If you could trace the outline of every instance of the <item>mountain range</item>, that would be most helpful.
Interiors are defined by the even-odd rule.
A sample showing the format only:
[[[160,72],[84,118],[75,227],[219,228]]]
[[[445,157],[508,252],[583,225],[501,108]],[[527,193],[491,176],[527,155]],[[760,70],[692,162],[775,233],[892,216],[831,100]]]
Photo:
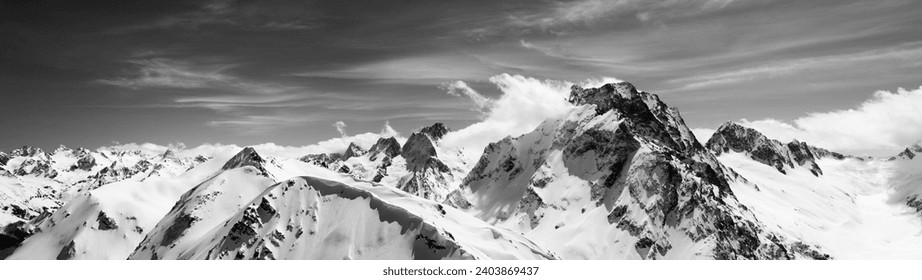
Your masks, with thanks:
[[[52,152],[26,146],[0,155],[0,259],[576,259],[909,259],[922,257],[922,148],[918,143],[887,159],[845,155],[796,140],[784,143],[736,123],[722,124],[706,143],[699,142],[676,108],[667,105],[655,94],[639,90],[625,81],[592,88],[572,87],[568,100],[573,106],[564,116],[545,120],[532,131],[499,139],[477,152],[443,143],[454,131],[440,123],[418,129],[405,138],[383,135],[372,144],[352,142],[334,152],[269,156],[257,147],[207,153],[179,148],[160,151],[113,146],[92,150],[61,147]]]

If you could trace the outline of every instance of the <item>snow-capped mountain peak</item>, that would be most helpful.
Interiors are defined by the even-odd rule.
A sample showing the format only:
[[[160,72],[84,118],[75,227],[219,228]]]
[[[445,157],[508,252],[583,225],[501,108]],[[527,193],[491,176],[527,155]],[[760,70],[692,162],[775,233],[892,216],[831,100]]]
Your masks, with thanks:
[[[745,127],[732,122],[727,122],[719,127],[706,144],[707,148],[717,155],[728,152],[744,153],[756,161],[773,167],[783,174],[789,169],[801,166],[806,168],[816,176],[822,175],[823,171],[816,162],[819,158],[828,157],[842,159],[847,156],[820,148],[808,145],[797,140],[784,144],[779,141],[769,138],[754,129]]]
[[[797,250],[782,238],[768,231],[736,199],[729,186],[727,171],[693,136],[676,110],[665,105],[656,95],[636,90],[630,83],[616,83],[588,89],[573,87],[569,100],[577,106],[564,118],[547,120],[532,132],[518,137],[509,137],[489,145],[478,163],[463,181],[461,188],[450,195],[447,202],[488,222],[519,230],[542,246],[549,248],[567,258],[587,259],[622,258],[805,258],[822,257],[807,246]]]
[[[260,171],[262,175],[267,173],[265,166],[266,162],[252,147],[246,147],[237,154],[232,158],[226,162],[222,169],[227,170],[249,166],[253,167]]]

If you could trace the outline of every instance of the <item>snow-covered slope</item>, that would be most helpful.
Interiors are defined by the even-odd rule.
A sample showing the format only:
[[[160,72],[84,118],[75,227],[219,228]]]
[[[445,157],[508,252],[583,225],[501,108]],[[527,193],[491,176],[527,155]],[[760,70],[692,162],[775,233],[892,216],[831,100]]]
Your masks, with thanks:
[[[896,162],[892,161],[824,158],[816,161],[824,172],[819,178],[805,168],[790,169],[786,174],[779,173],[776,169],[756,161],[744,154],[729,152],[720,156],[719,160],[736,171],[749,182],[737,181],[730,185],[742,204],[747,206],[769,228],[791,239],[818,245],[819,250],[837,259],[922,259],[922,219],[912,206],[922,189],[921,163],[909,160]]]
[[[134,181],[127,181],[112,183],[79,194],[52,215],[37,223],[39,232],[25,240],[17,250],[11,255],[9,259],[125,259],[156,224],[170,209],[184,192],[215,176],[215,172],[225,163],[226,157],[222,159],[212,159],[178,176],[167,178],[156,178],[142,182]]]
[[[251,200],[275,182],[274,178],[266,170],[266,161],[251,148],[246,148],[225,163],[216,175],[199,184],[181,196],[173,207],[145,237],[131,257],[137,259],[177,259],[187,254],[191,254],[190,250],[197,240],[241,209]]]
[[[514,138],[510,137],[489,145],[477,165],[465,179],[461,189],[450,196],[448,202],[486,221],[522,232],[539,244],[569,259],[630,259],[673,258],[762,259],[820,257],[807,246],[798,250],[768,231],[738,201],[729,187],[731,176],[694,137],[674,108],[669,108],[655,95],[637,91],[629,83],[617,83],[590,90],[574,87],[570,100],[577,106],[566,118],[546,121],[533,132]]]
[[[170,178],[185,172],[195,165],[205,161],[204,157],[189,158],[179,157],[168,151],[162,154],[155,154],[147,152],[122,150],[115,148],[103,148],[96,151],[90,151],[86,149],[72,149],[62,146],[49,154],[38,148],[26,146],[15,150],[9,155],[0,155],[0,207],[0,211],[24,219],[31,219],[45,212],[51,213],[67,202],[89,191],[104,185],[127,180],[138,182],[157,177]]]
[[[555,257],[515,232],[496,228],[454,209],[389,188],[378,187],[354,181],[352,185],[313,177],[298,177],[272,186],[234,216],[213,230],[182,258],[209,259],[549,259]]]

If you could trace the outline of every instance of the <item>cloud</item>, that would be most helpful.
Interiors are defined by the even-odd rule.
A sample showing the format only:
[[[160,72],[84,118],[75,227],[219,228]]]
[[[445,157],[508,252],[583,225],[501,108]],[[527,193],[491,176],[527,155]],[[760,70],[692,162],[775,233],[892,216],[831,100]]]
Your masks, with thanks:
[[[290,1],[263,1],[259,3],[251,3],[244,1],[213,0],[198,3],[198,7],[183,12],[165,15],[151,22],[116,29],[115,32],[119,33],[157,29],[166,29],[177,28],[194,30],[219,26],[229,26],[264,31],[311,30],[322,26],[318,20],[320,16],[313,7],[309,7],[312,2]]]
[[[439,88],[446,91],[449,95],[460,97],[466,97],[472,100],[476,106],[476,110],[482,113],[487,109],[493,106],[493,100],[485,97],[477,92],[471,88],[463,81],[458,80],[453,82],[445,83],[439,86]]]
[[[389,121],[385,121],[385,123],[380,133],[381,137],[395,137],[399,136],[399,132],[397,131],[392,127],[391,126]]]
[[[922,58],[922,47],[914,43],[908,45],[867,51],[856,53],[843,54],[790,60],[772,63],[766,65],[727,72],[676,79],[669,81],[673,83],[686,83],[679,90],[704,88],[721,85],[738,83],[758,79],[764,79],[804,72],[808,70],[841,68],[856,63],[867,61],[890,60],[897,60],[897,62],[916,63]]]
[[[870,99],[853,109],[808,114],[789,123],[774,119],[766,119],[753,121],[741,120],[740,124],[760,131],[769,137],[785,141],[796,139],[821,147],[839,151],[863,154],[889,155],[922,139],[922,87],[914,90],[899,89],[895,92],[878,91]]]
[[[264,133],[276,129],[294,126],[315,121],[316,114],[301,110],[295,110],[303,107],[328,105],[345,98],[342,94],[313,92],[303,87],[276,82],[256,81],[227,73],[238,65],[210,61],[193,63],[189,61],[161,58],[128,60],[132,67],[130,75],[108,79],[97,80],[98,83],[141,91],[153,89],[166,90],[179,90],[160,98],[169,100],[167,104],[124,105],[124,107],[145,108],[202,108],[217,111],[221,115],[218,119],[205,122],[208,126],[231,129],[245,134]]]
[[[225,73],[238,65],[230,64],[201,62],[195,63],[188,61],[163,58],[152,58],[147,59],[128,60],[127,62],[135,67],[133,74],[123,77],[118,77],[111,79],[100,79],[95,82],[103,84],[134,89],[158,88],[165,89],[216,89],[223,90],[238,94],[256,94],[263,95],[284,94],[304,90],[295,86],[288,86],[276,83],[256,82]]]
[[[342,138],[343,138],[347,137],[346,130],[347,125],[342,121],[338,121],[332,124],[332,126],[336,128],[336,129],[340,134]]]
[[[448,80],[467,79],[472,80],[484,77],[501,69],[494,65],[485,64],[474,56],[461,54],[438,54],[434,55],[411,56],[348,66],[341,69],[302,72],[291,74],[295,76],[313,78],[328,78],[366,80],[375,80],[387,83],[416,84],[438,84]]]
[[[558,1],[553,3],[550,8],[536,13],[520,13],[514,14],[509,17],[511,25],[525,27],[536,27],[544,29],[555,28],[570,25],[590,25],[604,20],[619,19],[629,14],[632,18],[642,21],[661,20],[688,17],[712,12],[723,9],[738,1],[730,0],[667,0],[657,1],[635,0],[579,0],[577,1]]]
[[[210,87],[220,84],[228,83],[233,78],[221,73],[232,65],[217,65],[205,67],[196,67],[187,62],[160,58],[153,59],[131,60],[127,62],[138,67],[138,72],[132,77],[123,77],[112,79],[106,79],[98,80],[97,82],[104,84],[135,89],[147,87],[160,88],[173,88],[190,89]]]
[[[443,138],[442,142],[445,146],[464,148],[469,156],[478,156],[484,147],[488,144],[499,140],[507,136],[515,137],[533,130],[545,120],[562,116],[574,106],[566,101],[573,83],[561,81],[547,80],[542,81],[537,79],[518,75],[500,74],[488,79],[504,93],[498,98],[490,102],[487,115],[482,121],[448,134]]]

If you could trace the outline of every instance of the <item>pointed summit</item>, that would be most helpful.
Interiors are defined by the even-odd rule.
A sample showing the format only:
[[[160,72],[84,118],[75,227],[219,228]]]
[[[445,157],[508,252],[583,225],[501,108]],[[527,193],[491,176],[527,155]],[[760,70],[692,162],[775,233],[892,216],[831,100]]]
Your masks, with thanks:
[[[413,133],[402,148],[401,154],[406,160],[408,170],[415,170],[425,164],[428,159],[437,156],[436,150],[430,138],[422,133]]]
[[[69,152],[72,150],[64,145],[59,145],[59,147],[55,150],[55,154],[63,152]]]
[[[422,128],[419,132],[427,135],[434,140],[439,140],[447,133],[451,132],[450,128],[449,128],[442,123],[438,122],[430,126]]]
[[[170,148],[169,148],[162,154],[161,159],[166,159],[174,156],[175,154],[175,152]]]
[[[228,161],[225,164],[222,168],[224,170],[229,170],[246,166],[251,166],[259,170],[263,174],[267,174],[264,166],[265,160],[251,147],[246,147],[232,158]]]
[[[830,157],[843,160],[847,156],[820,148],[811,146],[806,143],[795,140],[786,144],[776,140],[770,139],[760,132],[754,129],[745,127],[732,122],[727,122],[719,127],[718,129],[706,143],[706,147],[717,155],[728,152],[746,153],[752,159],[775,168],[780,172],[786,174],[786,169],[798,166],[805,166],[816,176],[822,175],[824,171],[815,163],[819,158]]]
[[[350,143],[343,155],[343,160],[345,160],[354,157],[361,156],[367,153],[365,150],[353,142],[351,143]]]
[[[401,146],[397,140],[393,136],[388,138],[379,138],[377,142],[369,149],[370,159],[373,161],[377,159],[382,154],[388,157],[392,158],[400,155],[401,151]]]
[[[575,85],[571,87],[571,93],[568,101],[576,105],[591,104],[595,104],[601,106],[606,103],[623,99],[633,99],[639,96],[639,93],[632,83],[624,82],[606,84],[598,88],[583,89],[582,87]]]
[[[913,159],[920,154],[922,154],[922,142],[920,142],[908,147],[901,152],[895,156],[890,158],[890,160],[894,160],[899,158],[912,160]]]

